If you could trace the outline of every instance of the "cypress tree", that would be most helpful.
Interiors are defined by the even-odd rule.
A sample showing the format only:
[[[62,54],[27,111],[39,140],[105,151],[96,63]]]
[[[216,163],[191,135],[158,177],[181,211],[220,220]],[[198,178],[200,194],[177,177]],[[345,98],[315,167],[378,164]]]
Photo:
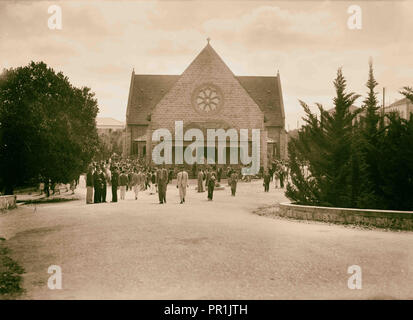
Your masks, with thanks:
[[[366,86],[368,89],[367,96],[363,102],[363,109],[364,115],[361,117],[360,126],[355,140],[356,148],[355,152],[359,160],[360,186],[360,190],[357,201],[356,206],[364,208],[374,208],[380,205],[381,186],[382,184],[378,168],[378,160],[380,157],[380,135],[383,129],[383,117],[380,113],[378,104],[377,95],[375,88],[378,84],[374,77],[372,60],[369,63],[369,74]]]
[[[304,102],[300,102],[306,114],[305,125],[299,132],[298,138],[291,141],[289,145],[290,165],[292,183],[287,186],[286,196],[298,203],[330,206],[351,207],[353,197],[352,184],[353,173],[352,152],[353,122],[358,112],[351,112],[350,108],[359,96],[353,93],[346,93],[346,81],[340,68],[334,83],[336,91],[334,102],[335,107],[333,112],[328,112],[318,103],[320,117],[315,116]]]
[[[379,160],[377,161],[380,175],[382,180],[381,187],[382,191],[381,198],[380,209],[395,210],[413,210],[413,118],[412,116],[409,120],[402,119],[396,111],[387,115],[386,127],[381,134],[380,145],[381,150]]]

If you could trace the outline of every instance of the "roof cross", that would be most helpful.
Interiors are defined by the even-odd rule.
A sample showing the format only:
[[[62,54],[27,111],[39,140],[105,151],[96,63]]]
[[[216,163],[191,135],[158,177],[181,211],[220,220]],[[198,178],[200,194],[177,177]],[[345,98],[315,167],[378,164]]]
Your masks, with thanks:
[[[210,38],[209,36],[206,40],[207,40],[208,44],[209,44],[211,39]]]

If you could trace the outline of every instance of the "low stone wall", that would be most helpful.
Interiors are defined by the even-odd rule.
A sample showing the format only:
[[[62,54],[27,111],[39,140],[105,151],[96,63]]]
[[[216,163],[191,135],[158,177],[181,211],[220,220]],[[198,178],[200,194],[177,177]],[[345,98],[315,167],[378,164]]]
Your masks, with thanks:
[[[289,203],[281,203],[278,208],[274,207],[272,213],[278,216],[304,220],[309,220],[320,221],[344,224],[349,224],[371,226],[382,228],[387,228],[403,230],[413,230],[413,211],[396,211],[380,210],[362,209],[340,208],[309,206],[297,205]]]
[[[0,196],[0,210],[4,210],[11,209],[16,207],[16,195],[7,195],[5,196]]]

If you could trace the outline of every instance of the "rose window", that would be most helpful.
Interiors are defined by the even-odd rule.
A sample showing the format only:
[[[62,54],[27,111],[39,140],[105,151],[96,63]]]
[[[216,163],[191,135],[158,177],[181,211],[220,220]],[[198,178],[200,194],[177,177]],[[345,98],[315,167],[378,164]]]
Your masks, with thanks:
[[[205,85],[198,89],[194,98],[195,105],[200,112],[206,113],[216,112],[222,103],[222,96],[218,88],[212,85]]]

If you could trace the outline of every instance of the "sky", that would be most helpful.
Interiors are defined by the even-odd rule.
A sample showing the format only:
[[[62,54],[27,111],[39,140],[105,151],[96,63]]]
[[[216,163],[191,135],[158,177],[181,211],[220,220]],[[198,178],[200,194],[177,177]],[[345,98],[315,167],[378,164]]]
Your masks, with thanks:
[[[124,122],[132,69],[139,74],[181,74],[206,44],[208,36],[213,47],[235,75],[250,75],[273,76],[280,72],[286,119],[286,130],[292,130],[303,124],[303,112],[298,100],[303,100],[311,106],[318,102],[329,108],[333,106],[334,89],[333,82],[338,68],[342,68],[349,90],[365,96],[369,58],[373,61],[376,80],[380,83],[376,90],[382,100],[382,88],[386,87],[386,105],[402,97],[398,91],[404,86],[413,86],[413,1],[192,1],[0,1],[0,69],[26,65],[31,61],[43,61],[56,71],[62,71],[74,85],[90,87],[98,99],[100,117],[112,117]],[[48,20],[52,14],[48,13],[48,7],[55,4],[60,5],[62,12],[62,30],[49,29]],[[349,29],[347,22],[352,14],[347,12],[349,6],[354,4],[361,8],[361,29]],[[360,107],[364,98],[360,98],[356,103]]]

